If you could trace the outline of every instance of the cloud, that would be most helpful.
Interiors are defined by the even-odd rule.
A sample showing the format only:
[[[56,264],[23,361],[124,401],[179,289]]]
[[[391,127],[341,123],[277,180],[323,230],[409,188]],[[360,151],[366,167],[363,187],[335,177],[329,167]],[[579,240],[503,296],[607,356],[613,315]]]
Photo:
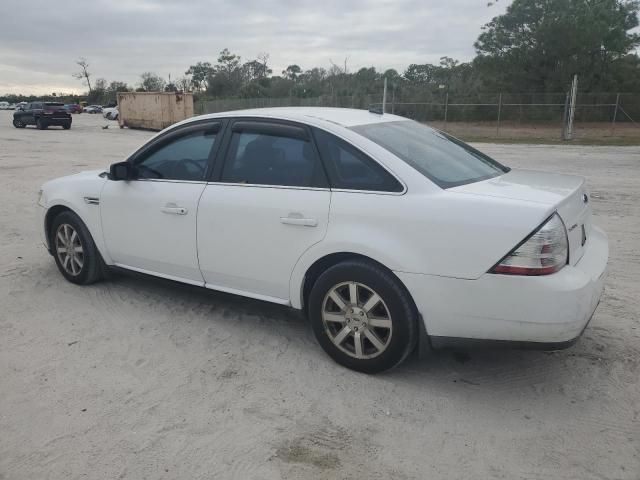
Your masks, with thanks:
[[[436,62],[445,55],[464,61],[474,57],[473,44],[483,24],[505,9],[501,3],[491,7],[478,0],[450,0],[446,2],[425,0],[242,0],[230,1],[208,0],[173,1],[165,0],[68,0],[63,2],[2,0],[0,7],[0,92],[47,93],[54,91],[83,91],[85,87],[70,75],[76,70],[75,59],[86,56],[94,76],[136,84],[142,71],[153,71],[164,77],[178,78],[195,61],[215,61],[220,50],[228,48],[246,60],[254,58],[261,52],[269,52],[272,69],[276,74],[294,62],[304,69],[316,66],[330,67],[330,60],[341,65],[346,57],[349,70],[372,65],[379,69],[395,68],[401,71],[410,63]]]

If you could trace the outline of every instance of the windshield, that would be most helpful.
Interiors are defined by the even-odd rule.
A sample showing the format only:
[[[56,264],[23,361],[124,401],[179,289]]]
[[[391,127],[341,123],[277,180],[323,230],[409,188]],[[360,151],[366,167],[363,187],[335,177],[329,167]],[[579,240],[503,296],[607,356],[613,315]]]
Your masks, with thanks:
[[[413,121],[395,121],[382,123],[369,124],[351,127],[351,129],[376,143],[406,162],[442,188],[449,188],[498,176],[509,171],[509,168],[504,166],[470,146],[443,132],[432,129]]]

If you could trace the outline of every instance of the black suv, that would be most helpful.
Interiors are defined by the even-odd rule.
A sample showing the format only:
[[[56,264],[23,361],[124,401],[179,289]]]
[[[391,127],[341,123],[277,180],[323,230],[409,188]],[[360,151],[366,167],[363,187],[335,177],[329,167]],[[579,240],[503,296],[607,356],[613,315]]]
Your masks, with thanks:
[[[33,102],[26,105],[22,108],[15,111],[13,115],[13,125],[17,128],[23,128],[29,125],[34,125],[39,129],[44,129],[54,125],[61,126],[65,129],[71,129],[72,118],[70,114],[64,107],[64,103],[48,102]]]

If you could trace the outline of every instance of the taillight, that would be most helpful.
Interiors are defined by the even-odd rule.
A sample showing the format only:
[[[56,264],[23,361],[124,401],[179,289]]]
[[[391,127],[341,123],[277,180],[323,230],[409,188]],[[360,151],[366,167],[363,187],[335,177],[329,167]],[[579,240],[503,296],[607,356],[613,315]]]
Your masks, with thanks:
[[[494,273],[518,275],[547,275],[558,271],[567,264],[568,256],[568,244],[566,228],[556,212],[532,234],[494,266],[489,272]]]

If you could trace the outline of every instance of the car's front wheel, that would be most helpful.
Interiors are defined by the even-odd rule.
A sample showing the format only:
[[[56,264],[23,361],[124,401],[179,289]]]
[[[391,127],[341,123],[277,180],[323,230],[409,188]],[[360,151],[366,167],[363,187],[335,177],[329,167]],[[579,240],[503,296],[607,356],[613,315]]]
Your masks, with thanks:
[[[101,257],[87,228],[80,218],[70,211],[59,213],[53,220],[50,233],[50,243],[56,264],[61,273],[68,281],[78,284],[90,284],[102,278],[103,264]]]
[[[47,129],[48,127],[47,123],[42,119],[40,118],[39,117],[36,121],[36,125],[37,129],[44,130],[42,129]]]
[[[403,361],[416,345],[418,315],[411,297],[393,273],[372,262],[358,259],[340,263],[328,269],[316,280],[309,297],[308,312],[316,338],[324,350],[339,364],[358,371],[369,373],[377,373],[394,367]]]
[[[26,126],[27,125],[23,123],[17,119],[13,119],[13,123],[14,127],[19,128],[25,128]]]

